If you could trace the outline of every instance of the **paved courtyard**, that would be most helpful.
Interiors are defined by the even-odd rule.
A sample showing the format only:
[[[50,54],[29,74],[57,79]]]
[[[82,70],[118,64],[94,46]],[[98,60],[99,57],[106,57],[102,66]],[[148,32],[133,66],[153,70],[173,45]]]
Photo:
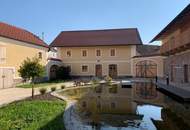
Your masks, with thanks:
[[[16,88],[10,88],[8,89],[4,89],[0,90],[0,106],[6,104],[10,103],[14,101],[20,100],[27,97],[31,96],[31,91],[32,89]]]
[[[12,102],[16,101],[21,100],[23,99],[31,96],[31,93],[32,89],[30,88],[10,88],[6,89],[0,89],[0,106],[5,105]],[[64,82],[66,83],[61,83],[60,85],[60,83],[56,85],[53,85],[57,87],[58,90],[60,86],[64,84],[67,87],[73,86],[71,85],[74,83],[70,82]],[[35,88],[35,95],[38,94],[39,94],[39,88]],[[53,86],[48,86],[45,88],[47,88],[49,92],[51,90],[49,89]]]

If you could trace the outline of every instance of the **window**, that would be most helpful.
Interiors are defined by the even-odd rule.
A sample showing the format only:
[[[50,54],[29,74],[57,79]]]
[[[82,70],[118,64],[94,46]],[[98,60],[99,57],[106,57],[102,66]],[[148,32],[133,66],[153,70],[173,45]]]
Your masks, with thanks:
[[[96,56],[101,56],[101,51],[100,50],[96,50]]]
[[[82,51],[82,56],[85,57],[87,56],[87,51],[85,50]]]
[[[3,46],[2,48],[0,45],[0,63],[5,63],[6,59],[6,47]]]
[[[116,105],[113,101],[111,104],[111,108],[113,109],[116,108]]]
[[[38,54],[38,58],[41,59],[42,59],[42,52],[39,52]]]
[[[82,72],[88,72],[88,66],[87,65],[83,65],[82,68]]]
[[[110,51],[110,55],[113,56],[115,56],[115,49],[111,49]]]
[[[189,82],[189,78],[188,80],[189,76],[189,67],[186,63],[184,66],[184,82],[187,83]]]
[[[71,57],[71,51],[67,51],[66,53],[67,57]]]

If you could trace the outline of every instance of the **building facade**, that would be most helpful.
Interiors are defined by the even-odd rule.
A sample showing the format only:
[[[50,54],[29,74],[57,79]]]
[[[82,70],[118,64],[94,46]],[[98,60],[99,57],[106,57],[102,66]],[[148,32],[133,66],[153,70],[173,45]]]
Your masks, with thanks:
[[[160,46],[154,45],[140,45],[138,46],[137,47],[137,55],[133,57],[133,72],[133,77],[148,78],[155,78],[156,76],[159,77],[163,77],[163,66],[164,56],[161,56],[160,53]]]
[[[15,82],[20,81],[21,77],[19,75],[18,70],[23,61],[27,58],[31,58],[35,57],[39,58],[42,65],[46,66],[47,62],[47,58],[48,46],[39,38],[33,34],[27,31],[17,27],[0,22],[0,88],[2,88],[13,87]]]
[[[160,51],[162,55],[167,56],[164,60],[164,74],[168,76],[171,84],[178,86],[190,86],[190,3],[180,14],[163,29],[152,41],[161,41],[162,45]]]
[[[131,77],[133,72],[133,68],[132,67],[133,63],[132,57],[136,55],[136,46],[142,44],[140,36],[137,29],[113,29],[111,30],[104,30],[82,31],[71,31],[61,32],[54,41],[49,45],[52,47],[56,47],[58,52],[57,53],[58,58],[62,60],[64,66],[69,66],[71,71],[71,76],[90,76],[103,77],[108,75],[114,78],[121,77]]]

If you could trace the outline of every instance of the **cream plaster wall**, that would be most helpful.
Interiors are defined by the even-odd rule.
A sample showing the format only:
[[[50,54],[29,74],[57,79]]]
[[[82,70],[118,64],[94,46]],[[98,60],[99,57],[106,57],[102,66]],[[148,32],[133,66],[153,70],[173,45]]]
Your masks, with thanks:
[[[38,57],[38,53],[41,52],[42,52],[42,56],[41,63],[42,65],[46,66],[47,62],[47,56],[48,48],[43,47],[19,41],[6,38],[2,37],[0,37],[0,44],[6,47],[6,59],[5,63],[2,63],[0,64],[0,68],[5,68],[5,67],[9,68],[13,68],[14,70],[14,77],[16,78],[20,78],[18,72],[18,70],[20,66],[23,61],[24,60],[28,57],[29,58]]]
[[[133,69],[132,68],[132,60],[131,62],[132,57],[136,55],[136,46],[134,45],[130,45],[132,46],[107,46],[87,47],[64,47],[58,48],[58,58],[62,59],[64,65],[67,66],[67,65],[71,66],[71,75],[84,76],[94,76],[95,74],[95,65],[97,64],[101,64],[102,66],[102,74],[103,76],[108,75],[109,71],[109,64],[117,64],[118,76],[132,76]],[[85,73],[81,71],[82,65],[87,65],[88,67],[88,72],[85,72]],[[111,49],[115,49],[116,55],[114,56],[110,56],[110,51]],[[101,56],[99,57],[96,56],[96,50],[101,50]],[[85,57],[82,56],[82,50],[86,50],[87,52],[87,56]],[[66,52],[70,50],[72,52],[71,57],[67,57]]]

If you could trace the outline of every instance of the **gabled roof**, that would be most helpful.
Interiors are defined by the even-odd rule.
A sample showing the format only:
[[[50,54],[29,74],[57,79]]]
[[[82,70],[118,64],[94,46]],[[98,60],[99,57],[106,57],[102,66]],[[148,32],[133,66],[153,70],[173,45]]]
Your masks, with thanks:
[[[160,40],[160,38],[164,36],[165,35],[166,35],[171,32],[171,29],[177,27],[179,25],[183,24],[185,20],[186,21],[189,21],[190,19],[190,3],[185,9],[172,20],[162,31],[153,38],[150,42],[157,41],[155,40]]]
[[[1,22],[0,23],[0,37],[3,37],[12,39],[24,42],[31,44],[37,45],[38,46],[42,46],[48,48],[48,45],[42,40],[38,37],[32,33],[28,31],[14,26]]]
[[[115,46],[121,45],[119,46],[126,45],[141,45],[142,43],[138,30],[135,28],[130,28],[126,29],[118,29],[100,30],[93,30],[75,31],[65,31],[61,32],[51,44],[50,46],[55,47],[75,47],[94,46]]]

